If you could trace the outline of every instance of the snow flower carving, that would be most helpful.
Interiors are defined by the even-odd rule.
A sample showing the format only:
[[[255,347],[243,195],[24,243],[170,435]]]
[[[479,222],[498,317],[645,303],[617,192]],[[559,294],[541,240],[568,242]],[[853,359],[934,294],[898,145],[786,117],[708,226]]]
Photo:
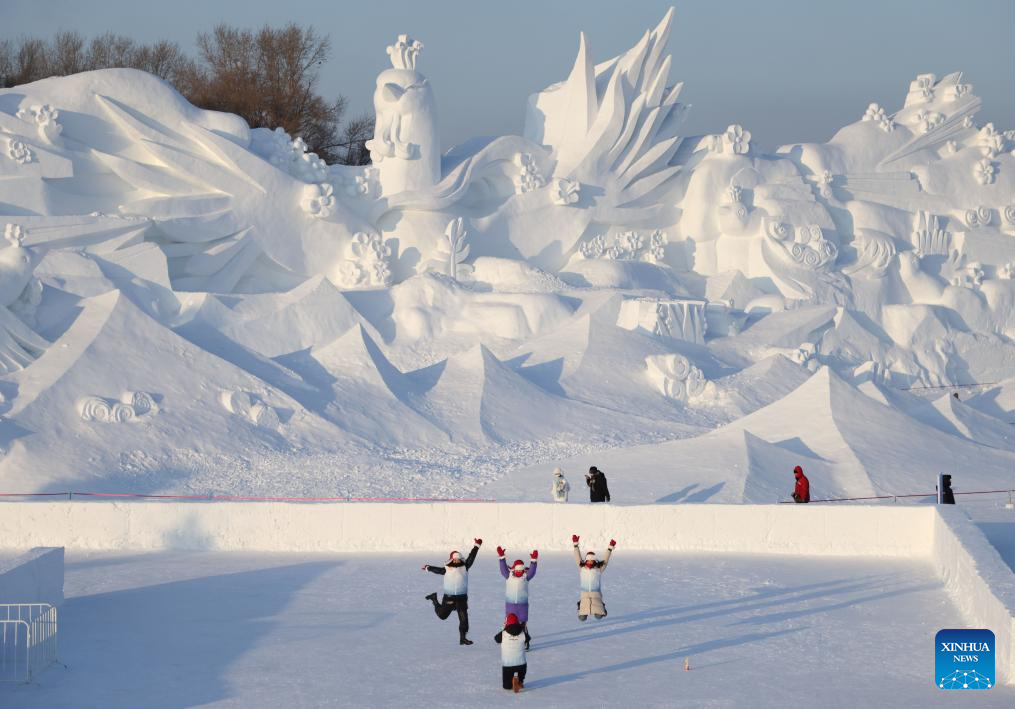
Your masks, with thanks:
[[[519,170],[515,180],[516,189],[522,194],[545,186],[545,180],[541,174],[532,155],[528,153],[519,153],[514,156],[514,161]]]
[[[968,115],[964,117],[962,124],[963,128],[968,129],[975,129],[975,124],[973,119],[971,115]]]
[[[605,237],[602,233],[593,238],[580,244],[579,250],[583,258],[588,259],[595,259],[602,258],[606,249],[605,242]]]
[[[726,196],[731,204],[737,204],[742,203],[743,199],[742,188],[738,185],[730,185],[727,189]]]
[[[329,183],[309,184],[304,189],[304,196],[302,204],[305,211],[312,216],[318,218],[325,218],[331,215],[334,209],[335,203],[333,186]]]
[[[734,154],[744,154],[749,153],[751,133],[738,124],[734,124],[729,126],[723,136],[724,143],[724,147]]]
[[[832,192],[831,187],[834,177],[833,173],[829,170],[826,169],[818,178],[819,191],[822,197],[827,199],[831,199],[833,195]]]
[[[362,285],[385,286],[390,285],[391,277],[389,262],[392,254],[390,245],[385,244],[380,234],[360,232],[355,234],[349,248],[352,256],[351,263],[357,268],[339,263],[338,276],[342,285]]]
[[[4,228],[4,238],[10,246],[19,247],[22,245],[25,234],[23,226],[19,224],[7,223]]]
[[[1005,143],[1004,135],[996,131],[992,123],[986,123],[980,130],[978,136],[978,144],[981,152],[985,158],[992,159],[996,157],[1000,153],[1004,151]]]
[[[861,121],[868,122],[875,122],[884,132],[889,133],[895,129],[895,124],[893,120],[887,116],[883,107],[876,103],[870,103]]]
[[[26,109],[19,110],[16,115],[20,119],[35,123],[40,137],[54,144],[62,132],[62,127],[58,121],[59,111],[48,104],[42,105],[33,105]]]
[[[621,236],[624,248],[628,254],[634,255],[640,252],[644,243],[644,239],[641,234],[633,231],[629,231],[622,234]]]
[[[647,255],[646,253],[645,260],[655,264],[663,261],[665,257],[665,249],[667,242],[667,235],[659,230],[655,230],[651,235]]]
[[[338,264],[335,274],[335,281],[340,287],[353,288],[359,286],[365,283],[366,277],[365,271],[355,261],[345,260]]]
[[[944,120],[944,115],[938,112],[922,109],[915,115],[915,125],[924,133],[929,133],[941,124]]]
[[[556,180],[553,196],[554,203],[565,206],[577,203],[580,197],[580,184],[578,181],[564,178]]]
[[[935,74],[923,74],[918,76],[913,83],[919,94],[925,103],[933,100],[936,80]]]
[[[982,266],[979,262],[970,262],[956,272],[951,281],[952,286],[967,288],[973,290],[979,290],[984,278],[984,274]]]
[[[21,141],[14,138],[8,138],[7,156],[19,164],[26,164],[32,162],[34,158],[34,154],[32,150]]]
[[[978,183],[982,185],[994,184],[997,171],[996,165],[989,160],[985,158],[974,164],[973,169],[973,174]]]
[[[944,99],[945,101],[952,102],[971,94],[972,88],[972,84],[962,83],[956,83],[946,89]]]

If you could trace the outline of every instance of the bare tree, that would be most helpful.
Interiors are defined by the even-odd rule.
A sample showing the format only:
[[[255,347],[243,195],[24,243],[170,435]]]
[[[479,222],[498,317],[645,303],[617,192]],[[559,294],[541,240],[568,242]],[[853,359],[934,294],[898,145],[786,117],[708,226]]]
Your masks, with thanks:
[[[319,35],[313,28],[290,24],[280,28],[265,26],[256,32],[221,24],[208,33],[197,35],[198,58],[191,59],[174,43],[164,40],[141,46],[128,37],[109,32],[87,41],[77,32],[59,32],[51,42],[33,38],[0,41],[0,85],[11,86],[51,76],[104,68],[127,67],[144,70],[171,82],[195,106],[239,114],[253,127],[280,127],[304,140],[310,150],[329,162],[367,164],[370,157],[363,144],[372,132],[373,119],[367,115],[344,122],[348,101],[342,96],[330,102],[318,93],[319,71],[331,52],[330,38]]]

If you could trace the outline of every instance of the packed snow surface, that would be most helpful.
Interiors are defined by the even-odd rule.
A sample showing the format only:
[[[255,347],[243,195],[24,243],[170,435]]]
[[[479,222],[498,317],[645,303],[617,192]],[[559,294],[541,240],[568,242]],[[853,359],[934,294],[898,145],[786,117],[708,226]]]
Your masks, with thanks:
[[[0,687],[0,704],[26,708],[233,706],[494,706],[521,701],[555,707],[619,706],[886,707],[954,707],[955,697],[934,685],[934,634],[943,627],[962,627],[961,619],[927,562],[797,556],[679,555],[626,552],[619,547],[604,575],[605,620],[580,623],[575,616],[578,582],[569,554],[543,554],[530,588],[533,643],[522,700],[500,689],[499,647],[492,641],[503,612],[503,586],[494,555],[484,548],[470,574],[471,647],[458,646],[456,620],[438,621],[423,595],[439,589],[440,578],[420,571],[421,564],[442,562],[448,550],[414,554],[256,555],[232,553],[68,554],[65,604],[61,609],[60,665],[46,671],[35,685]],[[961,695],[963,706],[1011,706],[1015,689],[1001,686]],[[510,557],[528,558],[528,549],[508,550]]]

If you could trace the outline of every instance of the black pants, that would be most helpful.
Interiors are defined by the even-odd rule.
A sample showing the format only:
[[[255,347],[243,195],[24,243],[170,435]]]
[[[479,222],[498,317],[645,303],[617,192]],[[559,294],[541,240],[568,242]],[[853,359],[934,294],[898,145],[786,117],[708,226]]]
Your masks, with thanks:
[[[467,596],[452,596],[444,595],[442,603],[438,604],[434,599],[434,606],[436,615],[442,620],[446,620],[453,612],[457,611],[459,622],[459,626],[460,638],[464,639],[469,629],[468,609]]]
[[[502,668],[502,685],[504,689],[508,690],[512,689],[512,678],[517,673],[520,682],[524,684],[525,676],[526,676],[527,664],[523,664],[521,665]]]

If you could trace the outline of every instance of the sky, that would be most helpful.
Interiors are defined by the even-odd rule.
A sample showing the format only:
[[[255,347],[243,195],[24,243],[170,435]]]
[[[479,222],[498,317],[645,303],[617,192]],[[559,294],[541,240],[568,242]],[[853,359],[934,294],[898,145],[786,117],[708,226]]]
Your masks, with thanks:
[[[528,95],[567,77],[577,51],[579,31],[585,31],[594,59],[599,63],[628,49],[675,4],[676,16],[668,48],[673,56],[672,80],[686,82],[682,100],[692,104],[686,134],[722,132],[729,123],[742,123],[764,149],[791,142],[826,141],[840,127],[859,118],[871,101],[880,102],[890,113],[901,106],[910,81],[919,73],[946,74],[959,69],[985,103],[977,122],[993,121],[999,130],[1015,129],[1015,44],[1009,37],[1015,22],[1015,0],[541,0],[368,0],[364,1],[256,0],[0,0],[0,37],[49,36],[63,28],[91,36],[110,31],[148,42],[164,37],[193,52],[195,36],[221,22],[249,28],[297,22],[331,36],[333,50],[329,62],[321,68],[320,89],[324,96],[346,95],[354,113],[370,111],[375,76],[389,65],[384,49],[399,33],[407,33],[425,44],[417,65],[435,87],[443,148],[476,136],[521,133]]]

